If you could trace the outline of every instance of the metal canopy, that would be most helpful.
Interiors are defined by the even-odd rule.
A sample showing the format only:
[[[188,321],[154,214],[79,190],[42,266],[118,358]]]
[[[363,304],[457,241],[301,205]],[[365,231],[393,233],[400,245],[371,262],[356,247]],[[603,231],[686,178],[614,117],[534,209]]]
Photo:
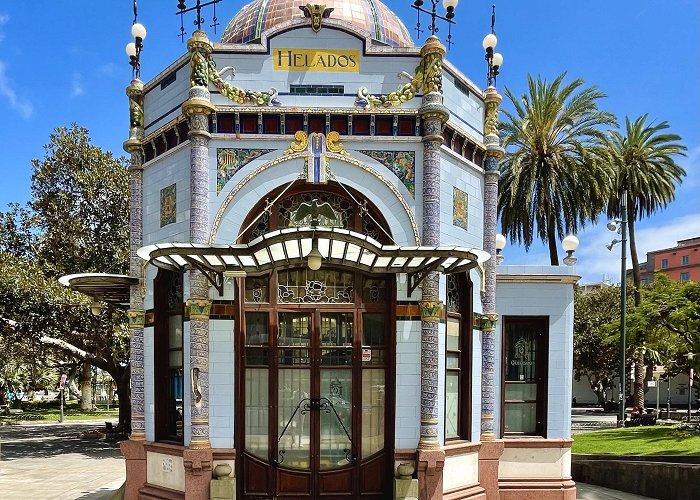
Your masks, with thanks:
[[[409,292],[415,290],[429,272],[437,271],[447,274],[463,272],[480,265],[491,257],[486,251],[455,246],[409,246],[383,245],[371,237],[341,228],[301,227],[272,231],[256,238],[247,244],[213,245],[186,243],[163,243],[146,246],[138,250],[139,257],[155,266],[174,271],[195,269],[201,271],[222,295],[224,272],[257,273],[281,266],[306,265],[306,259],[311,250],[314,237],[323,259],[323,264],[358,269],[371,273],[407,273],[409,280]]]
[[[82,273],[78,274],[66,275],[59,278],[59,283],[73,290],[92,297],[96,300],[102,301],[116,305],[120,307],[128,307],[130,302],[130,286],[138,284],[139,282],[138,278],[125,275],[97,273]]]

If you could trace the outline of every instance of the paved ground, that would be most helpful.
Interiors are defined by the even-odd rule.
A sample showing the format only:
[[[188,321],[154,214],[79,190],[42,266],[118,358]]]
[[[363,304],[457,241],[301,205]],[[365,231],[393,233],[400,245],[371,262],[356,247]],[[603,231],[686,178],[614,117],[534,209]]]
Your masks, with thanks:
[[[78,435],[84,431],[100,427],[100,422],[81,423],[67,422],[63,424],[26,424],[0,427],[0,499],[21,500],[107,500],[124,482],[124,463],[116,443],[107,443],[103,440],[81,439]],[[643,500],[647,498],[605,488],[579,483],[577,497],[581,500]]]
[[[78,436],[80,432],[99,427],[102,422],[81,423],[67,422],[63,424],[26,424],[0,427],[0,499],[61,500],[105,500],[124,482],[124,463],[117,444],[94,439],[82,439]]]

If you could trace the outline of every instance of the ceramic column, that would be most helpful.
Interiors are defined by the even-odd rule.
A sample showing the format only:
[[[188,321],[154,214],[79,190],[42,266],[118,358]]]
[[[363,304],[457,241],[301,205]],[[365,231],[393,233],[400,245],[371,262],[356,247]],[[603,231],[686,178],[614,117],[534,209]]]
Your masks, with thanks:
[[[494,257],[485,262],[485,292],[482,298],[482,376],[481,441],[494,441],[495,375],[496,366],[495,339],[497,317],[496,310],[496,263]],[[484,249],[492,256],[496,256],[496,245],[495,240],[497,219],[498,187],[499,176],[498,163],[503,154],[498,133],[498,108],[502,98],[494,87],[490,85],[485,92],[485,103],[486,109],[484,131],[484,142],[486,149],[484,191],[484,228],[483,241]]]
[[[421,317],[421,381],[420,408],[421,416],[417,460],[420,500],[432,498],[435,491],[442,491],[442,470],[444,463],[444,453],[440,448],[438,437],[438,325],[442,315],[442,304],[439,299],[439,272],[430,272],[422,282]],[[443,105],[442,86],[442,65],[445,49],[436,37],[430,37],[421,51],[424,78],[422,87],[423,99],[419,112],[423,126],[423,202],[422,245],[438,246],[440,242],[440,148],[443,142],[443,127],[449,116],[447,108]]]
[[[188,46],[191,56],[191,85],[189,99],[181,106],[189,121],[190,157],[190,239],[192,243],[207,244],[209,228],[208,214],[209,210],[209,176],[208,145],[210,137],[209,128],[209,117],[215,108],[210,102],[206,60],[213,48],[203,31],[196,31],[188,42]],[[187,301],[190,329],[190,345],[191,409],[191,439],[189,447],[193,449],[210,449],[209,432],[209,316],[211,304],[209,297],[209,285],[204,275],[198,271],[189,271],[189,297]]]
[[[146,456],[143,444],[145,439],[144,396],[144,327],[145,322],[142,263],[136,252],[143,245],[143,169],[144,155],[142,145],[144,134],[143,108],[144,88],[142,81],[135,79],[127,88],[126,93],[129,99],[130,121],[129,139],[124,143],[124,148],[130,155],[129,178],[130,187],[129,230],[130,237],[129,260],[129,274],[139,280],[138,284],[130,286],[130,307],[127,313],[130,332],[131,421],[131,432],[128,441],[123,441],[120,446],[125,459],[127,474],[125,493],[126,498],[136,498],[139,490],[146,482]]]

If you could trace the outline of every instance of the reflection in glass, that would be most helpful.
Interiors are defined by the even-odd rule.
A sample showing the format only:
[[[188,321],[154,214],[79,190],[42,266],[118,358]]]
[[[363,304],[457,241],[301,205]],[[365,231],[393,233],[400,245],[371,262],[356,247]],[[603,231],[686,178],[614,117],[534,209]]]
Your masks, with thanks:
[[[352,344],[354,331],[353,328],[353,313],[325,313],[321,315],[320,336],[320,342],[322,347],[321,354],[321,363],[324,365],[350,365],[352,362]]]
[[[245,449],[254,455],[264,459],[268,459],[268,418],[269,414],[268,407],[268,370],[259,368],[247,368],[245,371]]]
[[[459,371],[448,371],[446,374],[446,397],[445,420],[445,437],[459,437],[459,428],[458,424],[459,412]]]
[[[278,363],[281,365],[309,365],[310,320],[310,315],[303,313],[279,313],[279,324],[277,344],[278,346]]]
[[[330,408],[324,409],[323,399],[321,404],[320,419],[320,465],[322,469],[341,466],[349,464],[353,451],[351,446],[352,430],[352,370],[348,369],[321,369],[320,394],[321,398],[327,398],[330,402]]]
[[[536,403],[511,403],[505,405],[505,432],[511,433],[536,434]]]
[[[362,458],[368,457],[384,448],[384,430],[385,400],[385,376],[383,367],[378,369],[364,369],[362,372],[362,431],[361,454]]]
[[[278,438],[279,442],[277,459],[286,467],[306,469],[310,467],[310,425],[311,415],[303,407],[299,409],[299,404],[302,400],[310,397],[310,378],[308,369],[295,369],[283,368],[278,370]]]
[[[245,343],[246,365],[266,365],[268,362],[268,351],[267,347],[269,338],[268,331],[268,313],[247,312],[245,316],[245,330]]]

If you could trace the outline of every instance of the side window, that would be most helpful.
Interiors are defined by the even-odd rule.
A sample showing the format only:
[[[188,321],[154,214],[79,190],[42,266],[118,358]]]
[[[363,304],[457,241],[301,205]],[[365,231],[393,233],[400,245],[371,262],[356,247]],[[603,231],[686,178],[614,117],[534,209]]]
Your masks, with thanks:
[[[503,394],[502,406],[503,410],[502,414],[504,435],[529,435],[546,437],[546,427],[547,397],[546,386],[548,367],[548,326],[549,322],[547,317],[525,317],[505,316],[503,321],[504,365],[503,369],[505,390]]]
[[[154,349],[155,417],[155,426],[156,440],[183,443],[183,284],[183,274],[160,269],[154,282],[155,310]]]
[[[682,265],[687,266],[685,265],[689,265],[689,257],[688,255],[684,255],[683,257],[682,255]]]
[[[668,268],[668,260],[666,259],[662,259],[661,266],[662,269],[664,269]]]
[[[471,330],[472,326],[472,290],[471,281],[464,275],[447,275],[446,325],[445,412],[445,439],[469,439],[470,407]]]
[[[689,281],[689,273],[687,272],[682,272],[680,275],[680,280],[681,282],[685,282]]]

